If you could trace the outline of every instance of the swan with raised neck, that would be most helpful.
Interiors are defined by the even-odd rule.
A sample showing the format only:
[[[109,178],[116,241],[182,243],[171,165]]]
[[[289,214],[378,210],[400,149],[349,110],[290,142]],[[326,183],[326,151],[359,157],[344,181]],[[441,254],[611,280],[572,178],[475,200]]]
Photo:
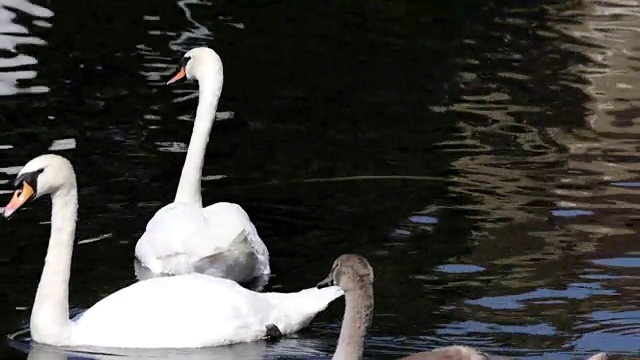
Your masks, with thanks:
[[[182,202],[195,204],[202,207],[201,188],[201,180],[205,154],[222,90],[224,79],[222,61],[216,52],[209,48],[201,47],[192,49],[185,54],[180,62],[178,72],[166,84],[172,84],[189,79],[198,81],[199,91],[199,98],[191,137],[186,157],[181,174],[174,202]]]
[[[171,84],[186,80],[198,81],[199,97],[192,133],[177,189],[174,202],[160,209],[149,222],[145,231],[136,245],[135,254],[138,261],[154,276],[165,274],[170,275],[198,272],[243,282],[258,278],[265,284],[270,274],[269,252],[245,210],[237,204],[225,202],[219,202],[203,208],[201,192],[201,183],[205,154],[224,82],[222,61],[215,51],[205,46],[189,50],[180,61],[177,73],[166,83]]]
[[[311,288],[292,293],[260,293],[249,290],[230,280],[196,273],[166,277],[158,277],[137,282],[108,295],[73,320],[69,320],[69,282],[78,204],[78,195],[74,170],[69,161],[58,155],[46,154],[29,161],[18,174],[15,181],[16,190],[11,200],[3,210],[3,216],[9,217],[31,200],[49,194],[52,200],[51,231],[45,261],[32,310],[30,323],[31,337],[35,342],[58,346],[89,346],[131,348],[195,348],[261,340],[266,336],[291,334],[305,326],[332,301],[344,293],[339,286],[323,289]]]

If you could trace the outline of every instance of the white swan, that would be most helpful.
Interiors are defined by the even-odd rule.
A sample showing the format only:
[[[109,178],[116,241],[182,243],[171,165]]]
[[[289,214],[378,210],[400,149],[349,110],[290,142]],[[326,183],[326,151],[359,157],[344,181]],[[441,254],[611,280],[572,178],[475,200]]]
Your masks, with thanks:
[[[154,274],[182,274],[196,272],[243,282],[259,277],[269,278],[270,271],[268,250],[246,212],[238,204],[222,202],[203,208],[201,194],[201,177],[205,153],[223,84],[223,69],[220,57],[210,48],[201,47],[188,51],[181,61],[178,72],[167,84],[186,79],[197,79],[199,86],[199,99],[192,134],[174,202],[161,208],[148,223],[145,231],[135,246],[135,257]]]
[[[44,266],[31,314],[30,328],[32,337],[36,342],[58,346],[88,346],[134,348],[193,348],[254,341],[263,338],[269,331],[286,335],[297,331],[308,324],[315,315],[344,292],[338,286],[325,289],[312,288],[289,294],[277,293],[258,293],[244,288],[234,281],[196,273],[174,276],[153,278],[135,283],[102,299],[76,319],[69,320],[68,294],[71,259],[75,233],[77,206],[77,191],[75,175],[71,164],[61,156],[48,154],[40,156],[28,162],[17,176],[15,184],[18,189],[4,211],[4,216],[8,217],[29,200],[47,194],[52,194],[51,234]]]

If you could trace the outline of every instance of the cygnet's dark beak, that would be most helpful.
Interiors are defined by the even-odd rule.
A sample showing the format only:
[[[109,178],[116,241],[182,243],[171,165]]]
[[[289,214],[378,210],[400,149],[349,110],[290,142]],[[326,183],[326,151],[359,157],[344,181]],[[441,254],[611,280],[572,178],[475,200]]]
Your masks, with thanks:
[[[334,282],[332,277],[330,273],[327,277],[316,285],[317,288],[322,288],[334,285]]]

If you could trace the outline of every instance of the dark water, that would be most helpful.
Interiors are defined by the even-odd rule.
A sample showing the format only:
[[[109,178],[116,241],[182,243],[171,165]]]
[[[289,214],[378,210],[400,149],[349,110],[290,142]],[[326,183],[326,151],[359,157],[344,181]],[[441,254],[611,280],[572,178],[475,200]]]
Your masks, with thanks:
[[[183,52],[195,46],[212,46],[223,58],[226,80],[219,110],[228,120],[215,123],[205,165],[204,200],[237,202],[247,210],[270,249],[274,274],[268,289],[288,292],[312,285],[325,276],[335,256],[353,251],[368,257],[376,272],[376,314],[367,343],[366,358],[385,359],[444,345],[463,343],[497,354],[530,358],[574,358],[600,350],[631,357],[640,353],[640,163],[637,153],[640,146],[640,9],[637,1],[344,1],[50,1],[4,0],[0,9],[0,177],[7,202],[12,176],[32,157],[54,149],[74,162],[80,187],[79,241],[74,254],[71,305],[82,309],[133,280],[133,248],[152,212],[173,199],[195,111],[196,85],[163,86]],[[0,226],[1,334],[14,333],[28,319],[46,247],[50,206],[41,200]],[[259,343],[185,355],[189,358],[329,357],[336,343],[343,304],[339,300],[296,337],[275,345]],[[35,348],[29,359],[64,358],[47,348]],[[0,357],[24,359],[24,353],[3,345]]]

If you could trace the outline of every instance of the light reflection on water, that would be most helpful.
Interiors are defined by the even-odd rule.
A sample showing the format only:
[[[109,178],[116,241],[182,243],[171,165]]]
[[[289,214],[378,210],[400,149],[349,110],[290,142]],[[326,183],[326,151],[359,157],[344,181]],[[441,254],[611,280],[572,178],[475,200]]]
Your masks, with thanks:
[[[258,342],[203,349],[174,349],[164,350],[88,348],[64,349],[38,344],[21,344],[14,340],[12,344],[15,348],[28,353],[27,359],[31,360],[84,359],[88,360],[129,359],[141,360],[146,359],[189,359],[194,360],[215,359],[219,360],[230,359],[244,359],[251,360],[264,358],[264,353],[269,354],[268,359],[294,359],[298,358],[313,359],[327,358],[327,353],[322,350],[321,343],[311,340],[286,339],[275,344],[271,344],[263,342]]]
[[[523,57],[515,41],[488,57],[505,64],[493,73],[480,61],[462,60],[467,63],[464,80],[483,78],[486,85],[476,84],[449,109],[461,118],[459,142],[447,140],[442,147],[464,148],[467,153],[452,165],[460,174],[453,179],[452,190],[475,200],[475,204],[464,204],[463,208],[476,211],[478,246],[468,255],[451,258],[451,266],[462,261],[488,270],[455,282],[462,289],[469,286],[481,287],[486,295],[456,303],[451,311],[464,314],[465,320],[443,324],[434,337],[447,339],[446,344],[477,339],[480,334],[492,334],[508,341],[480,343],[487,350],[511,347],[517,355],[557,348],[570,348],[582,353],[593,351],[627,352],[636,355],[640,350],[640,322],[636,313],[640,305],[640,261],[635,255],[640,249],[637,239],[637,211],[640,198],[634,181],[638,176],[637,108],[639,104],[637,26],[640,16],[636,2],[611,1],[548,7],[550,22],[541,24],[527,19],[502,19],[519,27],[535,27],[539,36],[555,38],[556,49],[539,49],[539,57],[584,56],[592,61],[559,68],[555,64],[543,65],[546,60]],[[557,116],[576,117],[578,107],[585,107],[586,127],[562,128],[543,122],[554,112],[565,113]],[[550,98],[547,106],[525,106],[516,86],[525,87],[537,81],[547,88],[531,88],[530,97],[558,94],[558,100]],[[539,64],[533,74],[523,75],[505,70],[516,64],[525,68],[531,62]],[[572,94],[588,95],[584,103],[572,104]],[[543,79],[554,74],[563,79],[546,85]],[[513,325],[513,316],[520,322],[527,318],[531,325]],[[540,349],[525,346],[540,338]],[[521,333],[527,337],[507,336],[511,333]],[[554,106],[554,101],[564,101],[568,104]],[[505,36],[490,32],[484,36]],[[595,315],[609,313],[607,319]],[[434,344],[435,340],[422,340]]]
[[[25,85],[25,81],[37,78],[37,71],[38,59],[28,54],[28,48],[23,45],[36,45],[41,46],[46,45],[46,41],[35,35],[27,27],[33,27],[48,28],[52,25],[47,21],[55,14],[46,7],[34,4],[26,0],[4,0],[0,6],[0,50],[3,54],[0,58],[0,96],[13,95],[24,93],[44,93],[49,90],[47,86],[41,85]]]

